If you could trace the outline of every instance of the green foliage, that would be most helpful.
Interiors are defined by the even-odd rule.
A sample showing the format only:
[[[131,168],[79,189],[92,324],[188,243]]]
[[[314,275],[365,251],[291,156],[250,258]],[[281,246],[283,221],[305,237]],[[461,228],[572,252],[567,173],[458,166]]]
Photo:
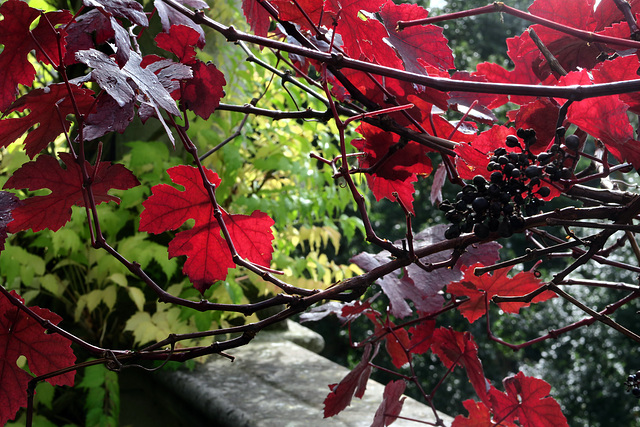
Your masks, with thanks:
[[[120,402],[120,393],[117,373],[109,370],[102,364],[90,366],[84,369],[84,377],[77,387],[87,390],[87,396],[84,406],[86,410],[86,426],[115,427],[119,425]]]

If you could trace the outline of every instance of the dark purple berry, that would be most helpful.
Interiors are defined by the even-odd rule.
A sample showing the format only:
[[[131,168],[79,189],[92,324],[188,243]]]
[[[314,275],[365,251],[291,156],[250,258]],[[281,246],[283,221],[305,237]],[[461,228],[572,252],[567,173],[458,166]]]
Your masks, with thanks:
[[[455,208],[451,205],[451,203],[447,201],[443,201],[439,206],[439,210],[446,212],[450,211]]]
[[[512,163],[508,163],[504,165],[503,170],[504,175],[508,177],[512,175],[511,174],[515,167]]]
[[[509,215],[513,213],[514,209],[513,205],[509,204],[505,204],[502,208],[502,212],[503,211],[505,215]]]
[[[471,185],[466,185],[462,188],[462,192],[465,194],[468,194],[477,192],[477,190],[475,186]]]
[[[469,221],[465,221],[465,222],[460,223],[460,231],[463,233],[468,233],[472,231],[473,230],[474,222]]]
[[[456,224],[461,222],[463,218],[462,214],[456,211],[453,210],[445,213],[445,218],[449,221]]]
[[[477,212],[484,212],[489,206],[489,201],[484,197],[478,197],[473,200],[472,205],[473,210]]]
[[[530,178],[538,177],[542,175],[542,168],[538,166],[534,165],[530,165],[532,166],[528,166],[525,170],[525,174],[528,178],[532,179]]]
[[[483,223],[477,223],[479,224],[475,224],[473,231],[476,237],[483,239],[489,236],[490,232],[489,226]]]
[[[552,155],[551,153],[543,152],[539,154],[538,153],[537,159],[540,164],[543,165],[551,161],[553,156]]]
[[[478,188],[484,188],[487,184],[487,182],[485,178],[481,175],[475,175],[473,179],[473,184]]]
[[[497,184],[493,183],[488,186],[487,191],[490,197],[499,197],[499,196],[501,192],[500,188]]]
[[[498,217],[502,211],[502,204],[494,201],[495,202],[491,202],[489,208],[491,216]]]
[[[494,171],[491,175],[491,177],[490,178],[492,183],[496,183],[496,184],[501,182],[503,178],[503,173],[499,171]]]
[[[520,147],[521,147],[520,143],[517,137],[513,135],[508,135],[506,138],[506,146],[511,148]]]
[[[454,225],[449,226],[445,232],[444,235],[446,239],[453,239],[459,237],[461,233],[458,225],[454,224]]]
[[[574,135],[570,135],[565,138],[565,144],[567,148],[573,151],[577,151],[579,147],[580,143],[580,139],[577,135],[573,134]]]
[[[550,188],[548,187],[542,187],[537,190],[538,195],[539,195],[544,198],[549,196],[551,192]]]

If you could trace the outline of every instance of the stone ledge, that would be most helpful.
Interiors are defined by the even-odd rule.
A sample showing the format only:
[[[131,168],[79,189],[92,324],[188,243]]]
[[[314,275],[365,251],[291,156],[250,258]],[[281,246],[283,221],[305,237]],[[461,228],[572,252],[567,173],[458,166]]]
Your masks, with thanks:
[[[339,381],[348,373],[347,369],[287,340],[273,342],[259,340],[230,352],[236,358],[234,362],[222,357],[216,357],[192,371],[165,372],[155,377],[196,408],[208,419],[221,426],[238,427],[363,427],[370,426],[377,408],[382,399],[384,386],[371,380],[367,384],[366,392],[362,400],[354,398],[348,408],[335,417],[323,420],[323,402],[329,391],[328,385]],[[430,408],[408,397],[403,406],[402,416],[429,422],[434,422],[433,412]],[[414,422],[399,419],[392,425],[402,427],[420,425]],[[447,426],[454,420],[447,415],[439,414]]]

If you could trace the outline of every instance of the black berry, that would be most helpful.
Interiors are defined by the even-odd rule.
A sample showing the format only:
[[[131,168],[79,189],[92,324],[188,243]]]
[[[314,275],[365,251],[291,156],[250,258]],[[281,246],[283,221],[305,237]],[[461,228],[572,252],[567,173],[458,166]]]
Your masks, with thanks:
[[[565,144],[567,148],[573,151],[577,151],[579,147],[580,143],[580,139],[577,135],[573,134],[574,135],[570,135],[565,138]]]

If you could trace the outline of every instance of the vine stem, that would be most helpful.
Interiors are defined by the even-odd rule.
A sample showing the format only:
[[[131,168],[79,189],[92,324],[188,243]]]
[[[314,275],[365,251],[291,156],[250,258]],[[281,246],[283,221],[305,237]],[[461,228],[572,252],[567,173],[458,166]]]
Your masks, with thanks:
[[[85,341],[54,324],[50,321],[43,318],[37,314],[9,292],[4,286],[0,286],[0,291],[9,301],[13,305],[40,324],[45,330],[51,333],[55,333],[73,342],[92,354],[97,355],[101,354],[107,350],[103,348],[93,345]],[[116,354],[129,354],[129,351],[121,351],[115,350]]]
[[[346,125],[340,118],[335,103],[330,95],[327,80],[327,70],[325,65],[323,72],[322,84],[330,104],[330,106],[338,131],[340,143],[340,150],[342,158],[342,162],[339,169],[341,176],[345,181],[350,190],[364,224],[367,241],[371,242],[375,244],[397,256],[403,256],[403,251],[388,241],[379,238],[374,231],[366,209],[364,198],[357,188],[353,180],[349,170],[348,159],[346,148],[345,133]]]
[[[509,343],[493,335],[490,327],[489,312],[487,309],[487,332],[490,339],[503,345],[515,351],[538,343],[550,339],[554,339],[563,334],[581,327],[590,325],[599,320],[598,317],[606,317],[614,313],[616,310],[634,300],[640,298],[640,291],[636,290],[614,303],[609,305],[599,312],[596,312],[597,316],[592,316],[584,318],[569,325],[554,330],[550,330],[547,334],[519,344],[515,344]],[[515,302],[518,297],[500,297],[496,296],[491,299],[495,302]]]
[[[501,2],[494,2],[493,4],[463,11],[415,20],[403,21],[398,21],[397,26],[398,30],[413,26],[430,24],[447,20],[452,20],[461,18],[493,13],[505,13],[552,29],[575,37],[588,42],[598,42],[627,48],[640,49],[640,42],[602,35],[587,31],[582,30],[552,21],[509,6]]]
[[[433,77],[392,68],[350,58],[340,54],[323,52],[313,49],[264,37],[257,36],[242,32],[230,26],[225,26],[206,16],[193,11],[174,0],[162,0],[167,5],[199,24],[212,28],[233,42],[240,40],[275,49],[295,54],[319,61],[333,67],[339,68],[348,68],[419,84],[445,92],[454,91],[481,93],[501,94],[572,99],[576,101],[603,96],[640,91],[640,79],[629,80],[620,82],[596,84],[587,86],[574,85],[564,86],[547,86],[466,81],[437,77]],[[634,42],[636,47],[640,46],[640,42]]]

